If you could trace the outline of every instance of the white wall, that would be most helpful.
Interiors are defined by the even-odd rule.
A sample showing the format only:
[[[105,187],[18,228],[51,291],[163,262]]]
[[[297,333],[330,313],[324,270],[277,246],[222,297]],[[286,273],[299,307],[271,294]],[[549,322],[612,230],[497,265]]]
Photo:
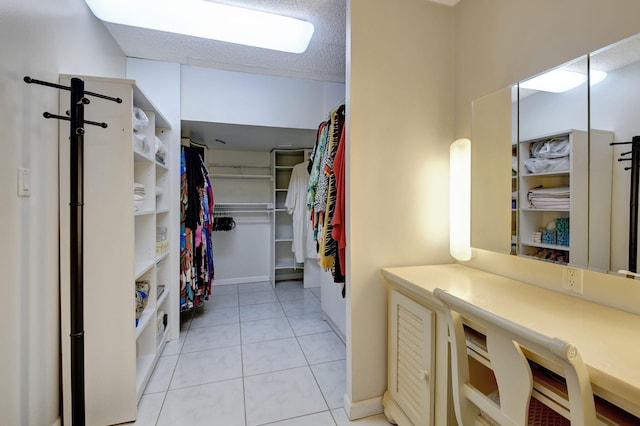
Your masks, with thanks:
[[[347,26],[347,217],[348,244],[347,249],[347,397],[352,404],[346,408],[350,417],[357,417],[377,405],[386,388],[387,335],[386,308],[387,299],[385,284],[380,272],[382,267],[452,262],[448,249],[448,151],[453,140],[453,8],[421,0],[351,0],[348,7]]]
[[[271,226],[271,214],[263,212],[255,213],[229,213],[236,223],[235,230],[213,232],[212,240],[215,268],[214,285],[222,285],[269,281],[271,276],[271,247],[272,243]],[[270,203],[273,196],[271,179],[244,179],[215,177],[221,174],[241,174],[240,168],[213,166],[210,164],[222,164],[231,166],[248,165],[262,165],[266,167],[242,169],[242,174],[271,175],[271,152],[263,152],[208,149],[207,157],[214,193],[216,205],[216,214],[224,212],[223,203]],[[229,210],[245,210],[256,207],[228,206]],[[213,293],[215,298],[215,287]]]
[[[544,0],[533,2],[525,0],[512,0],[508,2],[497,0],[463,0],[455,7],[456,41],[455,59],[456,137],[470,137],[471,101],[513,83],[639,32],[640,28],[637,17],[640,12],[640,3],[632,0],[568,0],[564,1]],[[468,264],[474,267],[529,282],[561,292],[562,266],[479,250],[475,250],[474,258]],[[640,285],[636,282],[599,273],[584,271],[584,298],[633,312],[639,313]],[[523,25],[525,15],[527,24]]]
[[[346,344],[346,309],[346,301],[342,294],[344,284],[336,283],[330,271],[322,269],[318,266],[315,260],[307,260],[305,263],[305,282],[307,278],[307,272],[311,270],[318,273],[313,277],[317,278],[320,283],[320,295],[323,314],[324,319],[328,321],[331,326]]]
[[[588,126],[588,100],[586,83],[564,93],[539,92],[519,100],[519,135],[521,141],[555,133],[566,130],[573,129],[586,131]]]
[[[325,120],[328,112],[339,104],[344,98],[344,84],[242,73],[187,66],[182,67],[182,119],[186,120],[289,128],[316,129],[321,121]]]
[[[125,77],[125,58],[102,25],[94,18],[82,0],[62,0],[54,2],[42,0],[5,0],[0,3],[0,101],[1,130],[0,181],[0,232],[2,236],[0,265],[3,296],[0,300],[0,358],[4,367],[0,370],[0,425],[50,425],[57,421],[59,413],[59,347],[58,210],[58,124],[56,120],[46,120],[41,116],[44,111],[57,112],[58,93],[56,89],[22,83],[22,77],[27,75],[40,80],[57,82],[60,73],[116,77]],[[29,198],[17,198],[17,167],[30,168],[32,193]]]
[[[181,127],[180,98],[181,94],[180,81],[181,68],[179,64],[132,58],[127,58],[126,65],[126,77],[135,80],[137,84],[169,122],[171,127],[165,140],[168,144],[168,164],[170,168],[170,178],[172,182],[176,182],[169,196],[170,203],[174,206],[179,205],[180,196],[179,192],[180,168],[180,131]],[[175,339],[179,338],[180,322],[178,312],[180,288],[177,279],[170,291],[170,299],[168,303],[175,307],[175,315],[170,316],[170,338]],[[170,248],[173,253],[179,253],[180,231],[180,218],[179,210],[175,209],[170,213],[168,231],[172,234],[169,236]],[[169,259],[169,276],[179,277],[180,257],[176,254]]]

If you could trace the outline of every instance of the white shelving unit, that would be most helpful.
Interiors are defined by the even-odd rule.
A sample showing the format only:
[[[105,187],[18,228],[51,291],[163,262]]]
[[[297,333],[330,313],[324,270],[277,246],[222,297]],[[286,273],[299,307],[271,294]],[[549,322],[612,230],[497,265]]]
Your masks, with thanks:
[[[568,130],[521,141],[519,145],[519,168],[518,175],[519,179],[517,204],[518,208],[518,236],[519,240],[518,255],[528,257],[533,257],[558,263],[587,267],[587,239],[588,177],[586,172],[588,161],[588,132],[576,130]],[[570,147],[568,169],[554,172],[534,173],[529,172],[523,164],[532,156],[531,148],[534,143],[555,140],[560,138],[568,138]],[[530,190],[538,187],[549,188],[569,186],[569,208],[540,208],[530,207],[528,196]],[[539,232],[557,218],[570,218],[569,245],[551,244],[534,241],[534,233]],[[553,250],[559,257],[553,256],[547,260],[537,255],[542,249]]]
[[[81,77],[85,82],[85,89],[123,99],[122,105],[91,98],[91,103],[85,107],[85,120],[106,121],[107,129],[86,126],[85,146],[84,270],[85,368],[86,424],[116,424],[135,420],[138,402],[169,335],[169,318],[178,314],[177,291],[178,279],[173,277],[171,263],[177,259],[177,242],[170,242],[172,233],[167,231],[165,243],[156,244],[156,228],[169,228],[170,218],[177,208],[170,201],[171,192],[178,190],[169,177],[169,166],[155,161],[155,136],[167,144],[166,132],[170,127],[168,122],[138,88],[133,80]],[[69,333],[69,224],[68,191],[69,183],[68,126],[60,124],[60,189],[61,279],[63,402],[65,417],[70,418]],[[149,124],[141,133],[146,137],[147,145],[139,145],[134,141],[132,106],[139,106],[149,118]],[[135,282],[144,279],[150,284],[146,306],[136,324],[135,303]],[[133,182],[144,183],[145,199],[135,211],[133,203]],[[60,111],[68,109],[68,97],[60,95]],[[61,84],[68,86],[71,76],[61,76]]]
[[[273,237],[272,263],[273,267],[271,281],[274,288],[277,281],[287,279],[302,279],[304,264],[295,262],[295,257],[292,251],[293,233],[292,216],[288,214],[285,203],[292,171],[294,166],[304,161],[308,150],[302,149],[281,150],[275,149],[272,153],[272,163],[274,212],[272,229]]]
[[[512,194],[515,194],[515,199],[512,198],[511,219],[511,247],[510,254],[515,255],[517,254],[518,218],[518,210],[519,206],[518,193],[518,171],[512,171],[511,186]],[[517,144],[513,143],[512,146],[512,156],[517,159],[517,153],[518,151]],[[518,169],[517,165],[511,167]]]
[[[134,143],[133,153],[134,163],[134,182],[144,184],[146,194],[142,207],[134,212],[135,222],[135,282],[146,281],[151,284],[146,306],[136,325],[136,393],[139,401],[168,337],[168,318],[171,307],[167,302],[170,288],[168,239],[170,205],[169,200],[170,189],[169,168],[155,159],[155,138],[162,140],[165,130],[169,128],[169,123],[134,85],[134,105],[142,109],[149,120],[149,124],[138,133],[143,135],[148,142],[149,150],[142,150]],[[177,316],[177,310],[172,313]]]

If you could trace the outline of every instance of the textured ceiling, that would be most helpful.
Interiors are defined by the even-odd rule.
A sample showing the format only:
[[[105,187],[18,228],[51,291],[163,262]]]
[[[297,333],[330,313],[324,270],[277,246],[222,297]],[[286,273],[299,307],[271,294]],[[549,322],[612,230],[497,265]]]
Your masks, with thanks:
[[[122,25],[105,23],[108,30],[128,57],[142,58],[225,70],[336,82],[345,82],[346,0],[215,0],[216,2],[269,12],[304,20],[314,24],[315,30],[307,51],[301,54],[286,53],[256,48]],[[455,5],[460,0],[426,0],[451,6]]]
[[[217,2],[269,12],[304,20],[313,24],[315,28],[313,36],[306,52],[299,54],[281,52],[204,39],[164,32],[108,23],[105,26],[128,57],[158,60],[196,66],[244,72],[335,82],[344,82],[345,74],[346,0],[217,0]]]
[[[334,82],[345,82],[346,26],[346,0],[215,0],[216,2],[289,16],[311,22],[315,28],[313,36],[306,52],[299,54],[280,52],[164,32],[108,23],[106,27],[127,57],[141,58],[224,70]],[[315,130],[288,129],[183,121],[181,128],[182,135],[217,149],[248,150],[270,150],[280,144],[291,144],[295,147],[304,146],[311,147],[315,141]],[[454,6],[459,0],[425,0]],[[216,139],[225,140],[226,144],[218,143]]]

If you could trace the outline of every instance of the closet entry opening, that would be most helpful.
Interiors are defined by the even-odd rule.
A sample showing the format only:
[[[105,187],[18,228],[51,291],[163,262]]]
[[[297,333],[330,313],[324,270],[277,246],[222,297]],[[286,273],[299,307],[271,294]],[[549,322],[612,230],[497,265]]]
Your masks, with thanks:
[[[340,266],[341,228],[344,224],[344,211],[336,201],[344,199],[344,153],[344,107],[336,108],[314,129],[291,129],[182,121],[181,158],[181,317],[180,338],[150,381],[149,395],[156,391],[155,384],[168,383],[164,407],[177,398],[178,390],[200,386],[212,389],[225,382],[225,394],[232,395],[231,381],[243,383],[238,398],[244,409],[234,410],[234,415],[245,415],[246,423],[259,424],[305,415],[342,416],[347,374],[345,334],[346,322],[346,304],[342,294],[344,267]],[[253,419],[263,412],[273,395],[287,395],[287,401],[296,401],[303,386],[313,410],[307,413],[288,412],[306,405],[294,403],[289,407],[280,407],[276,418]],[[265,386],[258,384],[263,380],[272,379],[281,386],[265,395]],[[216,360],[194,374],[193,363],[196,359]],[[313,181],[313,199],[308,195]]]
[[[344,107],[342,102],[331,111],[316,129],[284,128],[182,120],[182,151],[195,153],[192,159],[185,158],[185,165],[197,164],[198,180],[190,184],[193,172],[183,172],[181,208],[186,212],[185,221],[181,221],[181,309],[184,322],[202,317],[224,311],[241,321],[250,304],[270,306],[273,311],[262,315],[286,315],[289,308],[302,315],[311,314],[330,325],[345,341],[346,309],[344,298],[344,265],[339,264],[344,258],[344,199],[344,142]],[[299,297],[318,301],[317,306],[288,306]],[[259,289],[263,294],[242,295],[253,289]],[[205,182],[210,193],[198,189]],[[198,196],[204,193],[209,196],[206,203]],[[337,220],[333,221],[337,201],[338,207]],[[206,281],[203,271],[210,274],[210,281]]]
[[[282,280],[304,280],[304,262],[296,263],[292,251],[293,238],[292,217],[284,205],[293,166],[304,161],[305,155],[314,145],[316,133],[315,129],[300,129],[188,121],[182,121],[182,144],[203,149],[203,159],[213,191],[214,206],[211,212],[213,223],[210,246],[213,254],[214,273],[210,299],[216,299],[216,290],[225,291],[224,286],[235,285],[241,289],[244,285],[268,281],[273,289]],[[278,145],[287,145],[287,150],[281,150]],[[283,158],[286,164],[275,164]]]

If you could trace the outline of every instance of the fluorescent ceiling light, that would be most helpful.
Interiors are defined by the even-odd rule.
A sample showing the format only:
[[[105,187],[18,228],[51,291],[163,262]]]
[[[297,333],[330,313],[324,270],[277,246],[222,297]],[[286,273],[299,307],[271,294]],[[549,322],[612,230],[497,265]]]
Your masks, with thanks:
[[[96,17],[106,22],[132,26],[257,47],[294,53],[305,52],[315,28],[311,23],[293,18],[200,0],[85,0]]]
[[[528,80],[520,83],[521,88],[557,93],[568,91],[586,82],[587,78],[585,74],[578,72],[560,69],[555,69]],[[606,76],[606,72],[591,70],[591,85],[595,84],[603,80]]]

